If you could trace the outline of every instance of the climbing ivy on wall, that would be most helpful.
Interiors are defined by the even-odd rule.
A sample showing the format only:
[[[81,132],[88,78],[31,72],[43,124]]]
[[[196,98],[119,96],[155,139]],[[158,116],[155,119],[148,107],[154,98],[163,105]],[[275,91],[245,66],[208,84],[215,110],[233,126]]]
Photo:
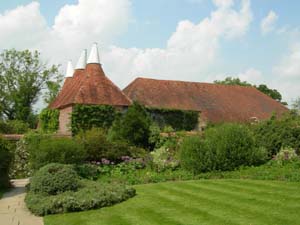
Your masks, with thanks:
[[[184,130],[189,131],[195,129],[198,123],[198,112],[194,111],[190,111],[171,109],[148,108],[147,108],[147,110],[150,114],[153,120],[158,123],[160,127],[163,127],[167,125],[172,126],[175,130],[179,131],[180,130]]]
[[[51,109],[45,108],[47,109],[43,109],[39,116],[40,126],[41,129],[46,132],[54,132],[58,130],[59,124],[59,110],[55,109]]]
[[[81,130],[88,130],[94,127],[99,127],[107,129],[111,126],[117,115],[117,111],[113,106],[103,105],[74,105],[72,113],[71,118],[71,126],[72,134],[76,134]]]

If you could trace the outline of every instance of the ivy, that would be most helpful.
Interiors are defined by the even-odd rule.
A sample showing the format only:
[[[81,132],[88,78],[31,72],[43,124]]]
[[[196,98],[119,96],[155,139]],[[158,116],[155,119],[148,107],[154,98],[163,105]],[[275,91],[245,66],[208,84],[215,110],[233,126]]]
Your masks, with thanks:
[[[80,130],[89,130],[94,127],[97,127],[107,129],[111,126],[117,115],[117,111],[113,106],[105,105],[75,105],[73,108],[71,119],[71,129],[73,134],[77,134]]]
[[[40,122],[40,127],[43,131],[48,132],[54,132],[58,130],[59,124],[59,110],[55,109],[51,109],[45,108],[47,109],[43,109],[39,116]]]
[[[160,127],[170,126],[177,131],[184,130],[189,131],[195,129],[198,123],[198,112],[194,111],[189,111],[173,109],[167,109],[151,108],[147,108],[147,110],[150,114],[152,118],[155,122],[159,124]]]

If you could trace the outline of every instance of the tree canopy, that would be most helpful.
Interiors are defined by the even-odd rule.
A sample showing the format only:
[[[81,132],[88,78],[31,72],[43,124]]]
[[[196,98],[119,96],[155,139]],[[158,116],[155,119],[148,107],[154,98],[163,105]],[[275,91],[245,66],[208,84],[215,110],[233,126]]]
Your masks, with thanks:
[[[44,101],[49,102],[57,94],[62,77],[58,70],[59,66],[55,65],[49,66],[45,63],[43,63],[40,57],[40,53],[37,51],[32,52],[28,50],[20,51],[13,49],[9,50],[4,50],[0,55],[0,117],[4,119],[15,120],[21,120],[30,123],[33,115],[33,106],[37,101],[43,92],[45,94]]]
[[[251,86],[255,88],[265,94],[279,102],[285,105],[287,105],[287,103],[286,102],[282,102],[282,96],[279,92],[279,91],[275,89],[271,89],[266,85],[265,84],[255,85],[249,83],[245,81],[241,81],[239,78],[227,77],[223,80],[216,80],[213,82],[217,84],[232,85],[247,86]]]

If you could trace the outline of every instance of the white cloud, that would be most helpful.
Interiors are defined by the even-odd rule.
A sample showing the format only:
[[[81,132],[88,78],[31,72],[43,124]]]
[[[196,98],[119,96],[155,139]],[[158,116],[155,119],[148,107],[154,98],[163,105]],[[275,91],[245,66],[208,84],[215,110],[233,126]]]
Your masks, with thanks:
[[[280,76],[288,79],[289,78],[299,78],[300,80],[300,42],[292,45],[290,49],[288,54],[283,57],[279,65],[274,67],[274,72]]]
[[[105,53],[103,58],[104,64],[111,75],[112,79],[123,87],[136,77],[139,76],[151,77],[163,79],[200,80],[204,80],[203,76],[210,66],[212,66],[216,61],[218,54],[219,45],[222,38],[232,39],[241,37],[246,33],[252,20],[252,14],[249,1],[243,0],[240,11],[234,10],[230,7],[229,1],[215,1],[217,9],[211,13],[210,17],[205,18],[197,24],[193,23],[188,20],[180,21],[177,26],[176,30],[171,36],[167,42],[166,48],[138,49],[134,48],[128,49],[117,47],[112,47],[109,51]]]
[[[15,9],[6,12],[0,16],[0,25],[1,29],[0,40],[0,49],[8,48],[12,47],[22,49],[26,48],[33,49],[39,49],[44,57],[50,59],[50,62],[59,63],[64,62],[70,58],[76,59],[79,56],[81,49],[85,48],[95,41],[100,41],[101,46],[110,44],[113,39],[127,28],[130,18],[130,0],[79,0],[77,4],[71,5],[66,5],[61,8],[55,19],[53,27],[48,26],[44,17],[40,14],[39,2],[33,2],[25,6],[20,6]]]
[[[20,6],[12,10],[4,12],[3,14],[0,14],[0,25],[1,29],[0,36],[0,48],[31,48],[37,42],[44,38],[47,31],[47,26],[46,22],[44,18],[41,14],[39,10],[39,3],[33,2],[25,6]]]
[[[300,84],[300,42],[299,42],[292,44],[287,54],[283,56],[278,66],[274,66],[273,71],[273,72],[275,79],[272,81],[278,88],[283,94],[284,100],[285,98],[288,102],[295,98],[300,96],[299,90]]]
[[[266,17],[262,19],[261,24],[261,31],[263,35],[264,33],[264,35],[274,30],[275,29],[275,25],[278,19],[278,15],[273,11],[271,10]]]

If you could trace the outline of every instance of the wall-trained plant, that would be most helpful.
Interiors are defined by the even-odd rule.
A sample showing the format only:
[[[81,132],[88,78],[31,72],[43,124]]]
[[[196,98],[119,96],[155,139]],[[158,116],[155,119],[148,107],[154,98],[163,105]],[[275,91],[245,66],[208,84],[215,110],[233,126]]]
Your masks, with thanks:
[[[177,131],[184,130],[189,131],[195,129],[198,123],[199,112],[187,110],[167,109],[151,108],[147,108],[147,110],[150,114],[153,120],[161,127],[170,126],[176,130]]]
[[[75,105],[72,112],[71,117],[71,129],[73,134],[77,134],[79,131],[84,130],[89,130],[94,127],[107,129],[110,128],[118,113],[116,109],[112,106],[106,105]]]
[[[58,130],[59,124],[59,110],[55,109],[51,109],[45,108],[47,109],[43,109],[39,115],[40,128],[45,132],[54,132]]]

